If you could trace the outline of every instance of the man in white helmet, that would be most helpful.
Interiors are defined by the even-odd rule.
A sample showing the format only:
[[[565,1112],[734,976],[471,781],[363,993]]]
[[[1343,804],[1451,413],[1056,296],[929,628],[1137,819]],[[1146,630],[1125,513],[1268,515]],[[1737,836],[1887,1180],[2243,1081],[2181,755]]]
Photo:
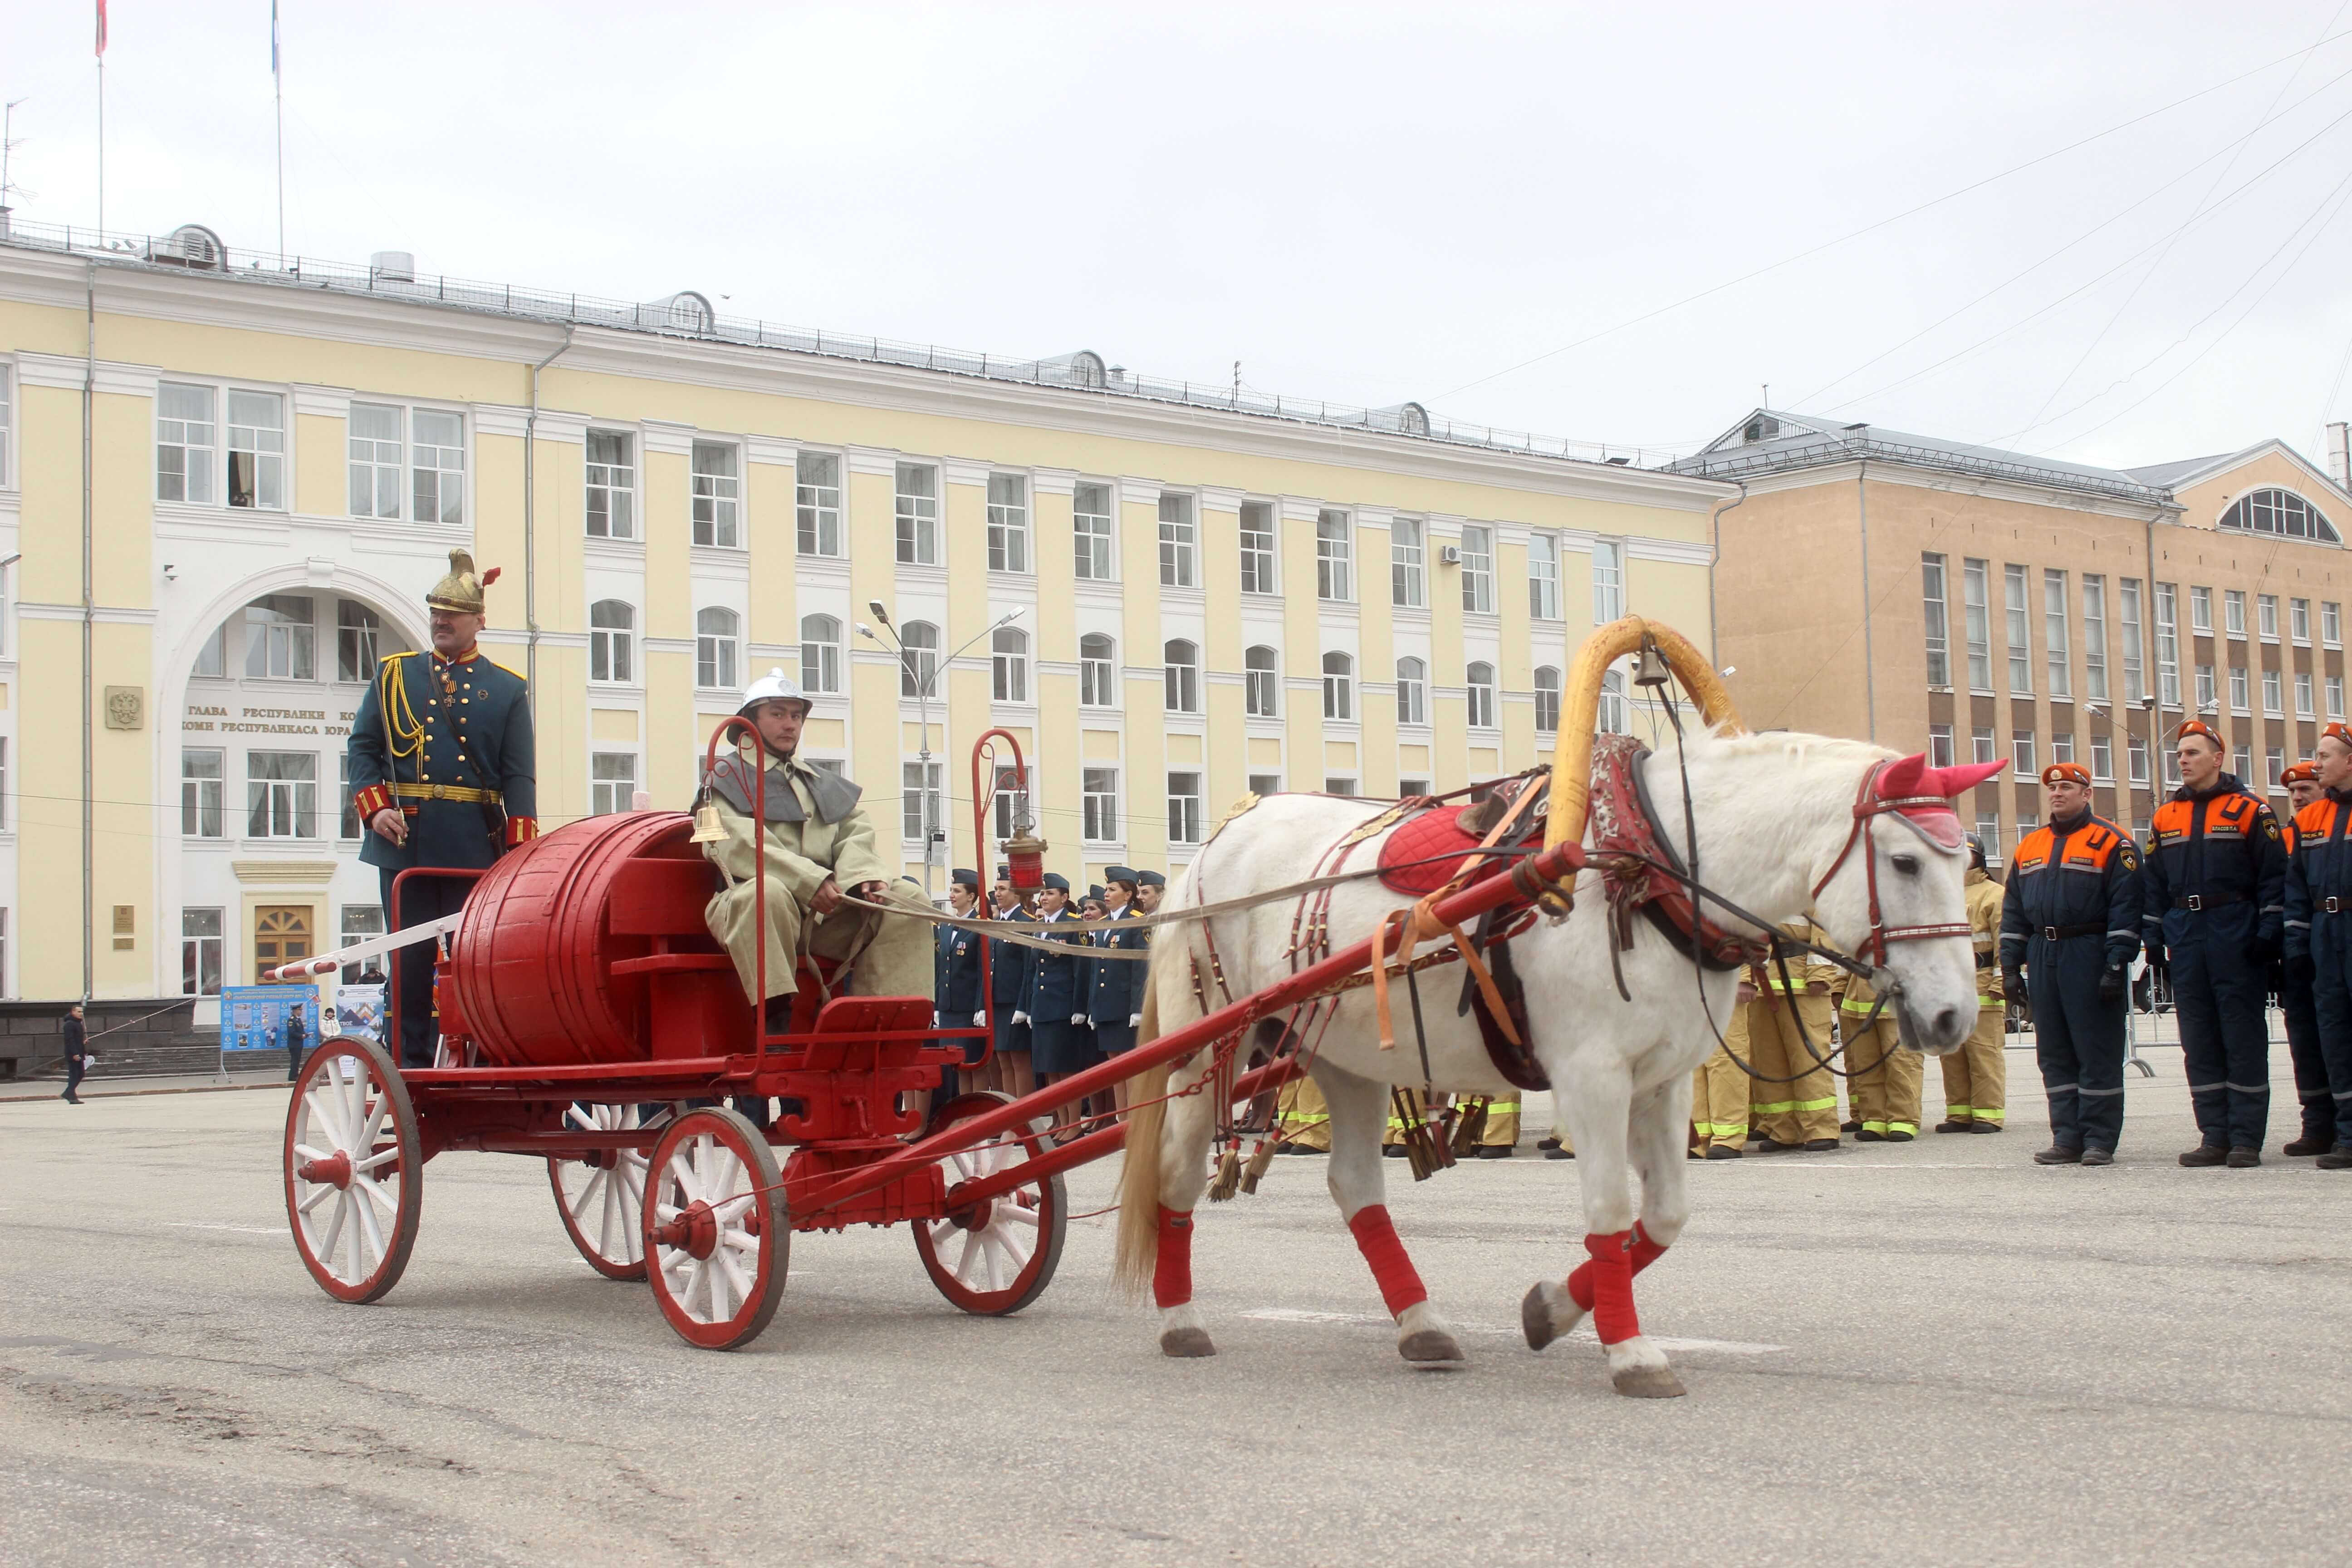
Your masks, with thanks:
[[[755,725],[767,754],[765,788],[766,989],[772,1026],[782,1026],[796,984],[796,956],[803,952],[852,964],[848,994],[930,996],[931,942],[929,927],[917,920],[890,918],[843,901],[845,890],[866,900],[929,908],[880,856],[873,825],[860,805],[861,788],[839,774],[815,768],[796,755],[810,702],[780,668],[749,686],[737,713]],[[709,787],[726,836],[702,847],[729,882],[706,906],[706,924],[730,954],[747,995],[759,988],[754,908],[754,776],[748,750],[719,756]]]

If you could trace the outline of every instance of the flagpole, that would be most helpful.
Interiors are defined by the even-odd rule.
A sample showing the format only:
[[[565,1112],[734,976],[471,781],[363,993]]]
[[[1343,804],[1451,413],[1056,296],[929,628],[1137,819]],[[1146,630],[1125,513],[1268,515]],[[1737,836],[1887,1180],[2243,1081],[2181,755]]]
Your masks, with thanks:
[[[285,268],[283,130],[283,102],[278,34],[278,4],[273,0],[271,20],[271,39],[272,65],[276,108],[277,199],[278,266],[281,272]]]
[[[101,51],[98,59],[98,218],[99,244],[102,249],[105,242],[104,216],[104,93],[103,55]]]

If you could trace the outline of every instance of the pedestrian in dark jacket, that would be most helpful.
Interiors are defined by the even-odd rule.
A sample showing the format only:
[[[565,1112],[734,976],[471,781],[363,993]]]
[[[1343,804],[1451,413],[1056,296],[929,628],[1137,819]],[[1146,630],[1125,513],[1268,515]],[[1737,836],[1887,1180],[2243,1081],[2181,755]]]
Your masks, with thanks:
[[[78,1090],[91,1058],[87,1047],[83,1005],[77,1003],[70,1006],[63,1026],[67,1082],[61,1097],[69,1104],[81,1104]]]
[[[305,1052],[306,1027],[303,1006],[298,1002],[289,1015],[286,1026],[285,1041],[289,1058],[288,1080],[292,1082],[299,1074]]]

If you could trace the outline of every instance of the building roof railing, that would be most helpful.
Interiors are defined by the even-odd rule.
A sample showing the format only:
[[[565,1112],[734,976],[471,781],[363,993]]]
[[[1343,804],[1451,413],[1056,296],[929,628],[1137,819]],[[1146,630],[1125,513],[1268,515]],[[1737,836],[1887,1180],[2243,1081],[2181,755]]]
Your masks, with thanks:
[[[1866,428],[1832,435],[1808,433],[1797,437],[1696,454],[1670,464],[1675,472],[1726,479],[1874,458],[1937,470],[2080,491],[2151,506],[2172,505],[2170,491],[2125,478],[2075,468],[2038,464],[2016,455],[1901,439]]]
[[[240,283],[329,290],[561,324],[590,326],[845,359],[1347,429],[1355,429],[1517,456],[1623,467],[1665,463],[1673,452],[1577,441],[1440,418],[1411,402],[1378,409],[1264,393],[1248,388],[1155,377],[1099,363],[1097,355],[1003,356],[717,314],[705,296],[687,291],[643,303],[416,272],[406,256],[393,252],[369,266],[227,247],[210,231],[192,224],[162,237],[16,220],[0,210],[0,245],[67,254],[163,272],[201,273]]]

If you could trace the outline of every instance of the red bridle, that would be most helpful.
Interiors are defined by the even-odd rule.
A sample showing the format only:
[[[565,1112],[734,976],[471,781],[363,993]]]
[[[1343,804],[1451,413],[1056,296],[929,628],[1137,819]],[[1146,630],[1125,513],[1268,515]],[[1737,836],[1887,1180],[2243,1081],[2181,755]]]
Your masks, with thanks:
[[[1838,872],[1859,842],[1864,849],[1870,931],[1855,956],[1882,968],[1885,963],[1887,943],[1953,936],[1972,937],[1973,928],[1966,921],[1887,928],[1882,910],[1872,828],[1876,817],[1891,812],[1950,816],[1957,827],[1958,815],[1949,797],[1938,795],[1879,795],[1876,789],[1881,776],[1893,763],[1876,763],[1864,774],[1852,811],[1853,820],[1847,840],[1830,868],[1810,891],[1815,899]]]

